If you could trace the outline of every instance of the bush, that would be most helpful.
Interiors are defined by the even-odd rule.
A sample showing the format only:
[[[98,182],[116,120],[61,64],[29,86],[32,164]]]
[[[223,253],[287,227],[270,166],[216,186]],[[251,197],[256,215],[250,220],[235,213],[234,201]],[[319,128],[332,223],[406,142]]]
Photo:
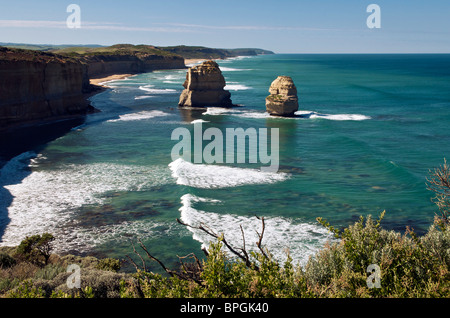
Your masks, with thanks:
[[[106,258],[104,259],[100,259],[95,267],[95,268],[106,271],[118,272],[120,269],[121,268],[120,261],[116,259],[110,258]]]
[[[305,269],[305,275],[309,285],[315,293],[325,297],[436,297],[449,296],[450,292],[449,259],[450,247],[449,226],[440,226],[433,224],[426,235],[420,238],[415,233],[408,229],[403,235],[397,232],[381,229],[380,222],[384,213],[376,223],[370,216],[365,221],[363,217],[357,222],[340,233],[329,227],[329,224],[320,219],[318,220],[337,234],[341,240],[337,243],[328,246],[322,250],[312,259],[308,263]],[[369,288],[367,282],[368,275],[367,270],[370,264],[377,264],[381,271],[380,288]]]
[[[17,249],[17,253],[23,257],[27,260],[37,265],[47,265],[49,259],[53,248],[52,243],[54,240],[54,235],[47,233],[40,235],[34,235],[30,237],[26,237],[20,244]]]
[[[9,268],[16,264],[16,260],[12,257],[9,255],[4,253],[0,253],[0,269],[5,268]]]
[[[249,266],[243,259],[230,259],[222,249],[223,244],[219,241],[210,245],[207,258],[201,262],[200,280],[185,279],[183,275],[167,277],[157,274],[139,271],[134,275],[135,279],[122,284],[121,297],[167,298],[171,297],[180,298],[188,297],[205,298],[225,298],[294,297],[302,297],[309,296],[305,280],[302,276],[300,269],[293,266],[290,259],[282,266],[275,260],[260,253],[251,253],[254,260],[258,263],[258,267]]]
[[[25,280],[16,288],[8,292],[7,295],[8,298],[45,298],[45,292],[40,288],[35,287],[30,280]]]
[[[199,279],[194,279],[178,274],[168,277],[139,270],[134,276],[135,280],[122,283],[121,297],[167,297],[246,298],[276,297],[281,298],[293,297],[297,298],[306,297],[395,297],[399,298],[412,297],[450,297],[450,230],[448,225],[443,226],[439,219],[430,228],[427,234],[420,238],[409,229],[403,234],[382,229],[380,223],[384,216],[384,212],[377,221],[370,216],[363,218],[341,231],[336,230],[323,220],[318,220],[329,229],[340,239],[328,244],[306,263],[304,268],[293,266],[290,256],[284,264],[277,263],[268,252],[251,252],[251,263],[239,258],[230,259],[222,249],[223,245],[221,241],[210,245],[206,259],[201,262]],[[371,286],[373,274],[369,269],[374,263],[379,269],[380,286]]]
[[[43,268],[38,270],[34,276],[35,279],[38,279],[51,280],[57,276],[59,274],[66,271],[67,270],[63,267],[59,265],[55,264],[49,264]]]

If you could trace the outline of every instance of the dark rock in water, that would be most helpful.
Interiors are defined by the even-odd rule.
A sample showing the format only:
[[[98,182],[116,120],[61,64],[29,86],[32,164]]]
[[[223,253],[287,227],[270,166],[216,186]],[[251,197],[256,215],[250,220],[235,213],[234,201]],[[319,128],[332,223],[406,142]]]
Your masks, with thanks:
[[[299,108],[298,103],[297,89],[291,77],[285,76],[278,76],[272,83],[269,89],[270,95],[266,99],[266,110],[270,115],[288,117],[292,117]]]
[[[183,91],[180,97],[179,106],[202,107],[210,106],[231,107],[232,104],[230,91],[224,90],[226,83],[218,64],[213,61],[206,61],[201,64],[193,67],[189,69],[186,76],[186,80],[183,85],[185,89]]]
[[[295,174],[302,174],[304,173],[304,169],[299,167],[292,166],[286,165],[280,165],[278,171],[279,172]]]

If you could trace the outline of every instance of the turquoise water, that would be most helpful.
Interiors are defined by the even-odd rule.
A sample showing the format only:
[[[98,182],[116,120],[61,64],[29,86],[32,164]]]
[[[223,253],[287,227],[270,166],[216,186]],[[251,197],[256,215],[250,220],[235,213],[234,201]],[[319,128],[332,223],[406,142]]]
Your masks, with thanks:
[[[16,245],[27,235],[49,231],[57,236],[57,245],[60,252],[79,252],[121,258],[132,253],[132,244],[139,237],[154,254],[170,265],[177,263],[177,257],[193,252],[201,256],[200,245],[208,243],[208,238],[177,223],[176,217],[190,224],[206,223],[217,232],[224,232],[228,240],[237,246],[242,244],[241,225],[245,231],[246,245],[249,249],[256,239],[255,230],[260,231],[260,223],[254,215],[266,217],[265,244],[276,257],[283,259],[287,248],[296,261],[303,263],[331,237],[314,219],[322,216],[337,226],[345,226],[368,214],[376,216],[386,209],[384,227],[402,231],[409,225],[422,234],[429,226],[437,210],[430,200],[432,194],[425,188],[428,170],[442,164],[445,157],[450,158],[450,55],[283,55],[279,54],[219,61],[234,103],[243,106],[233,109],[182,110],[176,107],[187,70],[158,71],[108,83],[111,89],[91,98],[93,105],[103,111],[87,117],[86,121],[55,140],[29,150],[8,161],[1,170],[2,230],[1,245]],[[203,119],[203,128],[280,128],[280,168],[277,174],[257,171],[262,164],[235,164],[226,168],[211,164],[194,165],[180,160],[173,162],[170,151],[177,142],[170,139],[174,128],[185,127],[192,131],[196,119]],[[279,75],[292,76],[299,92],[300,108],[297,118],[272,118],[265,114],[265,101],[270,83]]]

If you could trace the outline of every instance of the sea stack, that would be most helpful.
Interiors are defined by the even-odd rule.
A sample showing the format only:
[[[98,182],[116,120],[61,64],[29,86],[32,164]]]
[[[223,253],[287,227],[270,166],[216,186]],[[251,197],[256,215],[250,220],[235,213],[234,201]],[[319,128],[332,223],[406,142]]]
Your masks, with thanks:
[[[211,59],[191,68],[187,71],[186,80],[183,85],[184,89],[181,95],[180,94],[179,106],[196,107],[216,106],[225,107],[232,107],[231,95],[230,92],[224,89],[226,83],[218,64]]]
[[[298,109],[298,101],[297,90],[295,85],[291,77],[287,76],[278,76],[272,83],[269,89],[270,95],[266,99],[266,110],[270,115],[288,117],[294,116],[294,114]]]

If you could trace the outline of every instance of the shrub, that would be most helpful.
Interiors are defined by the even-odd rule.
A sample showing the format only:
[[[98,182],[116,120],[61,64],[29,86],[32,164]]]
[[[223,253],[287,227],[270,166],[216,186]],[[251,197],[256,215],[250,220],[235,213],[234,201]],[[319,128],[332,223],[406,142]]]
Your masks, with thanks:
[[[424,237],[419,238],[415,233],[408,229],[403,235],[397,232],[381,229],[380,222],[384,214],[384,212],[376,223],[371,217],[363,218],[340,233],[331,228],[341,240],[321,250],[305,267],[305,274],[310,288],[320,296],[331,297],[434,297],[449,296],[450,291],[449,260],[450,253],[449,226],[440,227],[435,223]],[[377,264],[381,271],[381,288],[369,288],[367,284],[367,269],[370,264]],[[320,223],[330,228],[329,224],[320,219]]]
[[[106,271],[118,272],[119,271],[121,266],[119,260],[111,258],[107,258],[103,259],[100,259],[95,267],[95,268]]]
[[[49,259],[53,248],[52,243],[54,240],[54,235],[47,233],[40,235],[34,235],[30,237],[27,236],[20,244],[17,249],[17,253],[22,256],[27,260],[35,264],[40,265],[47,265]],[[42,262],[42,258],[45,260]]]
[[[43,268],[38,270],[34,276],[35,279],[38,279],[51,280],[57,276],[59,274],[66,271],[67,270],[63,267],[59,265],[55,264],[50,264],[48,265],[47,265]]]
[[[7,295],[8,298],[45,298],[45,292],[40,288],[35,287],[30,280],[25,280],[16,288],[8,292]]]
[[[447,165],[446,159],[444,159],[444,164],[433,170],[434,171],[429,170],[429,178],[427,178],[427,189],[433,192],[435,196],[432,200],[437,206],[439,209],[441,214],[440,217],[441,222],[450,223],[450,166]]]
[[[0,253],[0,269],[3,268],[9,268],[16,264],[16,260],[12,257],[9,255],[4,253]]]

